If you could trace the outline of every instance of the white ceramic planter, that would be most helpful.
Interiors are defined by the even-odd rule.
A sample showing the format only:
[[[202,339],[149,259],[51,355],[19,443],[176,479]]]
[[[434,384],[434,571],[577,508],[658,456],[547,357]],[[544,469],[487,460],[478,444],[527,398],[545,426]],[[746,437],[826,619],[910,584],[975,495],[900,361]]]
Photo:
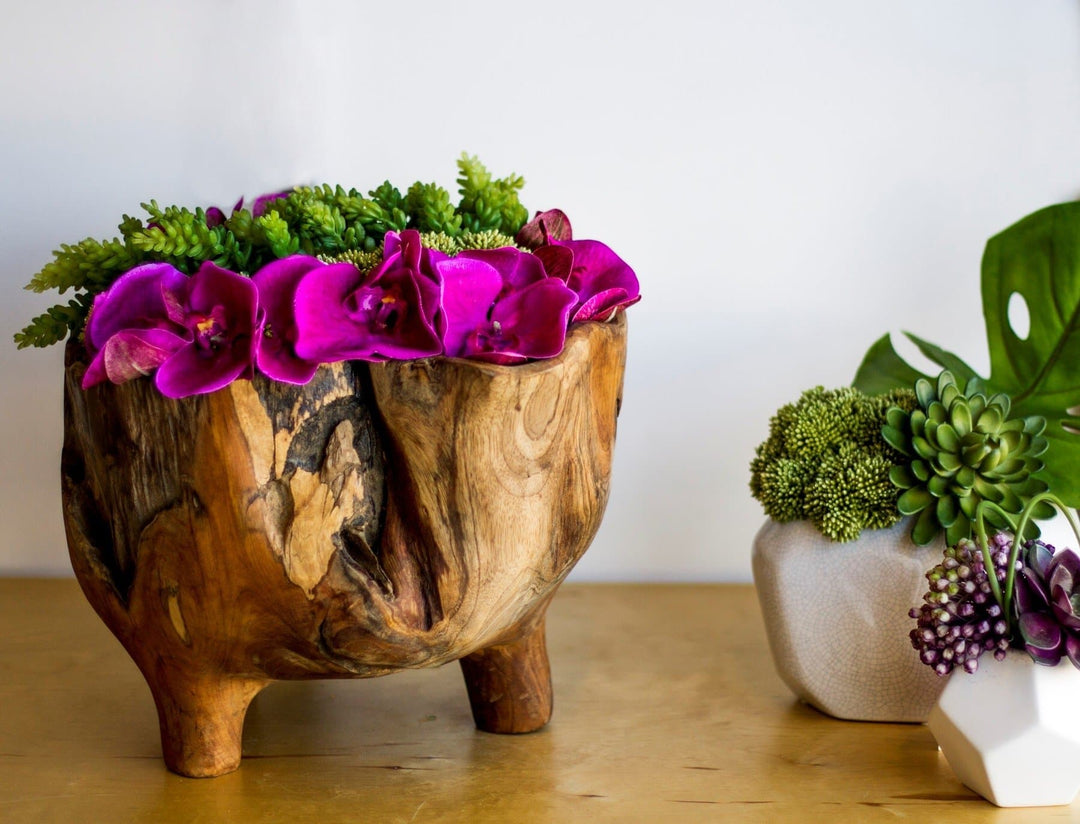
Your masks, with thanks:
[[[796,696],[827,714],[850,720],[905,722],[924,722],[946,682],[921,663],[908,637],[915,624],[907,612],[920,603],[927,588],[925,572],[941,560],[943,544],[920,548],[909,541],[909,519],[889,529],[865,531],[856,542],[836,543],[823,536],[808,522],[778,523],[769,519],[754,538],[753,573],[773,658],[779,675]]]
[[[1070,804],[1080,790],[1080,715],[1075,711],[1080,691],[1080,672],[1066,660],[1055,667],[1035,665],[1023,651],[1011,650],[1001,663],[984,655],[975,674],[953,672],[927,723],[954,773],[966,786],[1001,807],[1060,805]]]

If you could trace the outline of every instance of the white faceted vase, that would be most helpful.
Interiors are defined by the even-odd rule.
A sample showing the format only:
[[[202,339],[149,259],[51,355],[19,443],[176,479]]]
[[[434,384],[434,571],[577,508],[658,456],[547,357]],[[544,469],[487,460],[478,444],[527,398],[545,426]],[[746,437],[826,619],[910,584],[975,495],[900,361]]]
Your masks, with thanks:
[[[978,670],[972,675],[954,670],[927,723],[953,772],[966,786],[1001,807],[1069,805],[1080,790],[1080,715],[1077,711],[1077,701],[1080,696],[1080,672],[1065,659],[1056,668],[1035,664],[1025,652],[1011,649],[1001,663],[987,655],[981,656]]]
[[[921,662],[908,637],[916,622],[907,616],[910,609],[920,604],[928,586],[924,574],[942,559],[943,543],[918,548],[909,538],[911,522],[908,518],[889,529],[864,531],[855,542],[833,543],[807,521],[781,524],[769,519],[754,538],[753,573],[775,667],[783,681],[799,698],[829,715],[848,720],[899,722],[924,722],[946,682]]]

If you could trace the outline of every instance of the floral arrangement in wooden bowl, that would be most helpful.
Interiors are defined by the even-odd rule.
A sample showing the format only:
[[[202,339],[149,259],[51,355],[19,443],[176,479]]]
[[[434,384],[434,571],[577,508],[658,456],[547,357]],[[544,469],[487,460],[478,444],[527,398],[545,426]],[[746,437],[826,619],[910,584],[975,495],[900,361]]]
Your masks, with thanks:
[[[983,306],[991,356],[991,375],[984,379],[959,357],[909,333],[919,351],[944,370],[936,376],[921,374],[898,356],[887,334],[869,349],[850,388],[812,389],[777,413],[751,465],[751,490],[770,518],[754,541],[754,575],[778,672],[798,696],[829,714],[857,720],[926,721],[945,684],[912,656],[903,617],[925,590],[925,571],[940,560],[943,550],[973,539],[977,521],[1007,530],[1026,512],[1032,536],[1039,532],[1030,518],[1049,518],[1054,510],[1043,496],[1050,490],[1069,507],[1080,505],[1080,423],[1071,410],[1080,405],[1080,338],[1073,333],[1080,317],[1080,203],[1044,208],[988,241],[982,269]],[[1009,319],[1018,302],[1029,311],[1030,330],[1016,330]]]
[[[74,290],[74,298],[47,311],[15,338],[20,347],[67,342],[62,480],[65,523],[73,566],[86,596],[144,673],[159,711],[164,759],[171,770],[191,776],[220,775],[239,766],[243,718],[251,698],[274,679],[372,676],[460,660],[477,726],[492,732],[529,732],[547,723],[553,706],[543,618],[555,590],[592,541],[606,503],[625,358],[625,308],[640,299],[634,271],[605,244],[573,237],[568,217],[556,209],[529,217],[518,198],[521,177],[493,178],[476,158],[461,158],[458,204],[438,185],[416,183],[404,193],[387,182],[366,194],[338,186],[300,187],[222,209],[145,206],[147,221],[125,216],[115,240],[63,246],[28,288]]]

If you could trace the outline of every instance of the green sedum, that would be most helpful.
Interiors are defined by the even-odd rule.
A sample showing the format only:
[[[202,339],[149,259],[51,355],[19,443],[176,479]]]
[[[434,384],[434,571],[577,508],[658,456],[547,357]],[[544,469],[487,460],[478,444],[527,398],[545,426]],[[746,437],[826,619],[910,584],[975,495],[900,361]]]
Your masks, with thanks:
[[[780,523],[808,519],[820,532],[835,541],[852,541],[865,529],[885,528],[898,522],[902,516],[896,507],[899,490],[890,482],[889,471],[904,458],[880,436],[889,407],[913,410],[918,402],[913,392],[899,390],[871,397],[853,388],[827,389],[817,387],[804,392],[796,403],[784,405],[770,420],[770,437],[758,447],[751,463],[751,491],[769,516]]]

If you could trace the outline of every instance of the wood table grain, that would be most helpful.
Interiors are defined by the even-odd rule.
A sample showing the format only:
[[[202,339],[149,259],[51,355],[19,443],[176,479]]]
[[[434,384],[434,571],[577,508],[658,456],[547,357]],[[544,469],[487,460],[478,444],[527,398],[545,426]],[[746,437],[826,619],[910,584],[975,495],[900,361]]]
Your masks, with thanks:
[[[550,608],[548,625],[555,694],[554,720],[541,733],[504,737],[475,731],[460,670],[455,666],[366,680],[275,683],[257,697],[247,717],[240,771],[215,779],[187,779],[167,772],[162,763],[155,709],[145,682],[69,580],[3,579],[0,587],[0,821],[159,822],[513,822],[878,821],[1019,822],[1080,819],[1080,806],[1000,811],[964,788],[951,774],[925,726],[838,722],[796,702],[772,669],[753,588],[743,585],[565,585]]]

